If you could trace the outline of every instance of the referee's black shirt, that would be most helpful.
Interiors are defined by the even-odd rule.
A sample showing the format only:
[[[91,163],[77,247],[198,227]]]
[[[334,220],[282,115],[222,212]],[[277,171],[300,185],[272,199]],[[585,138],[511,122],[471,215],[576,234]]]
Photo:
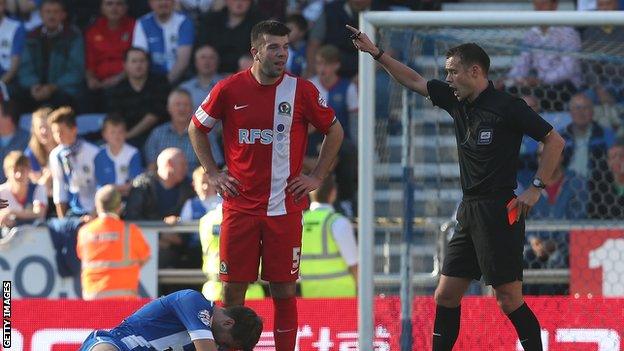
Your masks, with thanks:
[[[445,110],[453,117],[459,157],[461,184],[464,195],[486,195],[492,193],[516,189],[518,158],[523,135],[526,134],[539,142],[552,130],[552,126],[531,109],[524,101],[509,94],[495,89],[492,83],[471,103],[466,99],[458,101],[452,88],[445,82],[438,80],[430,80],[427,84],[429,96],[433,104]]]

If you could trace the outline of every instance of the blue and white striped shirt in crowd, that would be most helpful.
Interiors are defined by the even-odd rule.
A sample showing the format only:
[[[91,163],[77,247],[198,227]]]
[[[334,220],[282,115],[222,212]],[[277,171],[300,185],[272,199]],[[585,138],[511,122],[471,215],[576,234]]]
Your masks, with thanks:
[[[177,59],[177,49],[182,46],[192,46],[194,42],[194,29],[192,21],[186,16],[180,13],[174,12],[166,23],[160,23],[157,19],[153,12],[143,16],[136,22],[133,35],[133,46],[141,48],[149,52],[151,60],[151,71],[157,73],[165,75],[172,69]]]
[[[108,184],[121,185],[126,184],[130,182],[143,171],[141,155],[138,149],[126,143],[122,147],[117,155],[113,155],[108,145],[103,146],[100,150],[95,159],[95,172],[96,184],[98,188]]]
[[[96,184],[94,174],[95,158],[99,151],[98,147],[83,140],[79,140],[71,146],[59,145],[52,150],[49,157],[49,164],[52,175],[53,183],[53,199],[55,204],[64,203],[68,203],[68,208],[73,214],[80,215],[93,212],[94,208],[94,200],[96,189]]]

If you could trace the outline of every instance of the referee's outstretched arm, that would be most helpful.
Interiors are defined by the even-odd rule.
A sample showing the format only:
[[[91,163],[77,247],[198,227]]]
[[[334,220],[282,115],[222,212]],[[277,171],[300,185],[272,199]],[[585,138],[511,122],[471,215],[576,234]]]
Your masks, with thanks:
[[[353,32],[351,38],[355,47],[360,50],[368,53],[372,55],[396,81],[408,88],[424,96],[428,96],[427,83],[427,79],[424,78],[418,73],[412,69],[388,55],[384,54],[383,50],[375,46],[366,34],[353,27],[346,25],[347,28]]]

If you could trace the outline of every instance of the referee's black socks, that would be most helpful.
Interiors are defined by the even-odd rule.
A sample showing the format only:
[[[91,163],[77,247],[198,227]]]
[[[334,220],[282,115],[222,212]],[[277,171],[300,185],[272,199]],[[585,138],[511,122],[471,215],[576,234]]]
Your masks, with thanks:
[[[525,351],[543,351],[543,348],[541,338],[541,329],[538,320],[526,303],[525,303],[508,315],[516,330],[520,341]]]
[[[455,343],[458,336],[460,325],[461,306],[453,308],[448,308],[437,304],[436,309],[436,314],[433,332],[433,351],[451,351]]]

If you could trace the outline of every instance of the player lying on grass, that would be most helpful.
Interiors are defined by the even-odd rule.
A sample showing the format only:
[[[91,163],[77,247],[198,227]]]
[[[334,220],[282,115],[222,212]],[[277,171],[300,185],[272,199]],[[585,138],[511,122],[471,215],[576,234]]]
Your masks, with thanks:
[[[215,351],[225,349],[253,350],[260,337],[263,327],[263,322],[254,311],[247,307],[239,306],[224,308],[219,307],[194,290],[182,290],[149,302],[110,331],[96,330],[87,337],[79,351],[149,351],[182,350]]]

